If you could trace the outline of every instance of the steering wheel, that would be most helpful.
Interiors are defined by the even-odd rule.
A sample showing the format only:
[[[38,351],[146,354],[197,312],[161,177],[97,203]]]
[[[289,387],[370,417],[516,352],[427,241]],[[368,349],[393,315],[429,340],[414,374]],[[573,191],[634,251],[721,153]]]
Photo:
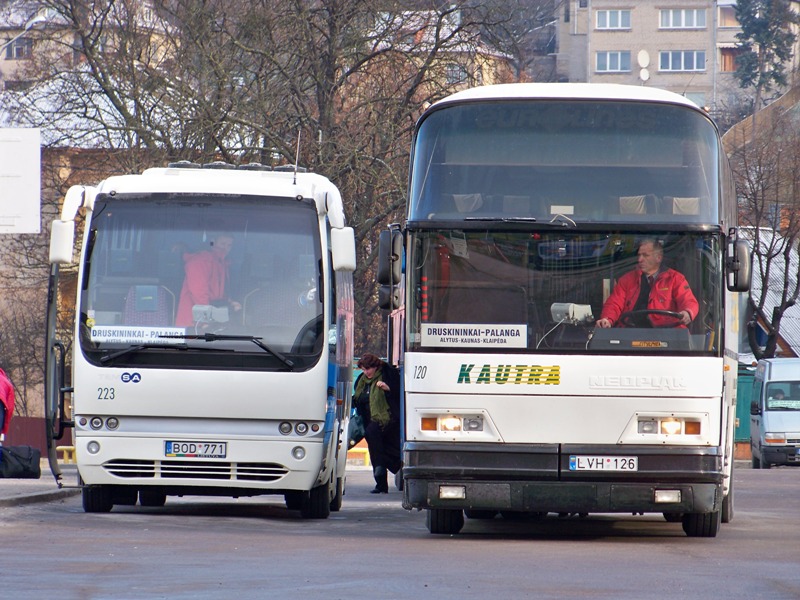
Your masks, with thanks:
[[[669,322],[663,325],[653,327],[658,328],[673,328],[682,325],[683,314],[679,312],[665,310],[647,309],[642,310],[636,310],[622,313],[618,321],[622,326],[629,327],[637,327],[637,317],[644,317],[650,315],[656,315],[674,319],[674,322]]]

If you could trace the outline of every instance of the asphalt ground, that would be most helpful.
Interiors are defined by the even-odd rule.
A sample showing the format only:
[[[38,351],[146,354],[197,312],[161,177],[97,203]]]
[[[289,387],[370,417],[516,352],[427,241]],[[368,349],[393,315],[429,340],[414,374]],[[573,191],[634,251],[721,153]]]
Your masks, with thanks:
[[[61,488],[56,482],[50,471],[49,465],[45,459],[41,461],[41,477],[37,479],[10,479],[0,478],[0,507],[7,507],[56,500],[80,494],[80,490],[77,486],[78,480],[77,468],[75,464],[67,463],[60,463],[62,473]],[[736,469],[751,468],[750,461],[736,460],[734,465]],[[348,469],[370,469],[366,466],[357,465],[348,463]]]

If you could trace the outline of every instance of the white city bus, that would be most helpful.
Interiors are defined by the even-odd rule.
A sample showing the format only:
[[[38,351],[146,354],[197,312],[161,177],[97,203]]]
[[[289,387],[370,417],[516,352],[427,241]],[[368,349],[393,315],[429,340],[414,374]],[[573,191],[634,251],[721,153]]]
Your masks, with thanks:
[[[168,168],[150,169],[141,174],[110,177],[95,187],[74,186],[67,191],[60,219],[53,222],[50,249],[51,275],[48,319],[47,416],[51,468],[61,481],[54,445],[68,427],[74,427],[74,445],[85,512],[108,512],[116,505],[162,506],[170,495],[213,495],[239,497],[283,493],[289,509],[299,509],[305,518],[324,518],[341,506],[344,485],[351,379],[353,320],[352,273],[356,263],[353,229],[346,227],[342,201],[337,188],[325,177],[307,172],[277,172],[253,164],[241,169],[219,164],[175,163]],[[64,307],[57,294],[59,265],[72,263],[76,220],[84,217],[80,247],[72,349],[68,356],[55,333],[56,311]],[[216,262],[213,288],[204,287],[203,272],[187,267],[192,260]],[[228,238],[229,252],[222,260],[210,258],[219,235]]]
[[[405,320],[403,361],[405,394],[404,507],[426,509],[431,533],[457,533],[465,518],[543,517],[550,513],[662,513],[668,521],[681,521],[686,535],[712,537],[732,515],[733,432],[736,406],[737,294],[749,285],[749,254],[745,243],[737,239],[736,201],[732,179],[715,125],[707,114],[681,96],[645,87],[580,84],[511,84],[470,89],[437,102],[418,121],[413,143],[409,201],[404,233],[397,228],[384,232],[380,283],[390,284],[404,248],[404,305],[392,314]],[[603,306],[619,276],[637,267],[637,245],[648,237],[663,247],[664,265],[684,273],[700,306],[689,327],[681,326],[679,313],[653,310],[622,317],[627,327],[595,328]],[[385,287],[381,296],[386,308],[400,295]],[[636,316],[649,320],[634,327]]]

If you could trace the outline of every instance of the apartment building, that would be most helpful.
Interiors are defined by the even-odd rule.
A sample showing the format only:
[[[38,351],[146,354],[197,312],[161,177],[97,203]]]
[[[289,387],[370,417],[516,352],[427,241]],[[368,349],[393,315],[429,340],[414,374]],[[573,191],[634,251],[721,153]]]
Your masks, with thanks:
[[[622,83],[654,86],[681,94],[712,112],[730,108],[752,93],[741,90],[734,78],[737,39],[735,35],[741,31],[735,16],[735,0],[567,0],[562,4],[559,22],[559,50],[557,56],[557,69],[561,81]]]

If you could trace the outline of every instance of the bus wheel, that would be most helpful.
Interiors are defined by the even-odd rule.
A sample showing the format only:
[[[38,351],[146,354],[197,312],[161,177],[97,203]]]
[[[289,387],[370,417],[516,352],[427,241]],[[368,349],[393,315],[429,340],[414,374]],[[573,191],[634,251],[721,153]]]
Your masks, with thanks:
[[[687,513],[683,515],[682,522],[683,529],[688,537],[716,537],[720,527],[721,518],[720,511],[716,511],[709,513]]]
[[[464,525],[464,514],[462,510],[446,509],[427,509],[426,523],[430,533],[435,534],[458,534]]]
[[[166,502],[166,494],[157,489],[141,489],[139,492],[139,502],[142,507],[163,507]]]
[[[751,461],[751,465],[752,469],[760,469],[760,461],[758,457],[754,454],[753,453]]]
[[[95,513],[110,512],[113,507],[113,501],[112,490],[110,486],[97,485],[87,486],[82,488],[82,503],[84,511],[88,513]]]
[[[329,486],[326,484],[311,489],[309,493],[303,496],[300,509],[301,516],[306,519],[326,519],[330,514],[330,507]]]
[[[733,480],[731,477],[728,493],[723,500],[721,512],[721,523],[728,523],[732,521],[734,516],[734,485]]]
[[[137,489],[129,486],[112,486],[112,504],[123,506],[134,506],[137,501]]]
[[[303,492],[297,491],[289,491],[284,494],[284,498],[286,506],[288,510],[300,510],[302,505]]]
[[[466,517],[470,519],[487,520],[495,518],[497,514],[497,510],[483,509],[466,509],[464,512]]]
[[[334,496],[330,503],[330,510],[333,512],[337,512],[341,509],[344,492],[344,478],[337,478],[336,483],[336,491]]]

